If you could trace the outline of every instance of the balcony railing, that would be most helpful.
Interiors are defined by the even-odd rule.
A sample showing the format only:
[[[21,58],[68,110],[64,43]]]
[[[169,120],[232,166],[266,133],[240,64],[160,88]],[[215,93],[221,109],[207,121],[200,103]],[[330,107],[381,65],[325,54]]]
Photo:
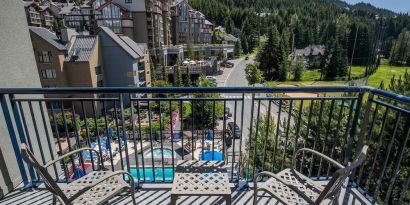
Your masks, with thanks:
[[[142,183],[170,183],[173,177],[176,161],[180,159],[201,159],[202,153],[211,152],[212,160],[220,155],[229,167],[229,176],[232,183],[251,181],[254,175],[263,170],[277,172],[289,166],[292,154],[298,149],[304,147],[320,151],[343,164],[348,164],[363,144],[371,145],[366,161],[350,178],[350,185],[357,188],[372,202],[383,202],[387,204],[405,204],[410,202],[408,185],[410,180],[409,150],[408,141],[410,133],[410,97],[400,95],[368,87],[337,86],[339,87],[267,87],[223,88],[219,87],[199,88],[98,88],[0,89],[1,104],[7,126],[18,130],[18,135],[10,136],[20,168],[21,177],[25,184],[41,182],[39,176],[21,160],[18,143],[27,143],[32,151],[37,154],[42,164],[70,150],[86,146],[92,146],[101,151],[104,167],[113,170],[127,170]],[[298,170],[315,180],[328,180],[333,170],[329,165],[321,160],[302,155],[298,163]],[[69,183],[75,161],[68,159],[59,166],[53,167],[52,172],[57,180]],[[90,169],[94,169],[94,157],[83,155],[78,161]],[[38,130],[46,130],[45,135],[40,135]]]

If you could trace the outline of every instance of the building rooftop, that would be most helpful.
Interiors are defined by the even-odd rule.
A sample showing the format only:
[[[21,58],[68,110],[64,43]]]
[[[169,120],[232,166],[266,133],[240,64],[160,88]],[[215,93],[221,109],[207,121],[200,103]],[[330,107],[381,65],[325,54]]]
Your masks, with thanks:
[[[89,61],[92,55],[93,50],[97,41],[97,36],[77,36],[70,50],[68,55],[65,57],[65,61],[68,62],[84,62]]]
[[[67,49],[66,45],[62,43],[60,39],[56,36],[56,34],[45,28],[39,27],[29,27],[29,30],[38,36],[42,38],[50,44],[59,50],[67,50]]]
[[[296,56],[312,56],[323,55],[325,51],[325,46],[323,45],[311,45],[302,49],[296,49],[295,52]]]
[[[213,25],[210,21],[206,20],[205,21],[205,25]]]
[[[237,38],[231,34],[228,34],[223,37],[225,41],[230,41],[234,42],[238,41],[238,38]]]
[[[147,50],[147,45],[144,43],[137,43],[127,36],[120,36],[121,40],[122,40],[134,51],[140,56],[143,56],[145,52],[146,48]]]
[[[119,36],[112,31],[112,30],[107,27],[101,26],[97,32],[97,35],[99,32],[103,32],[105,33],[125,51],[132,57],[136,59],[141,57],[144,54],[143,49],[146,49],[146,44],[138,44],[128,37],[124,36]]]

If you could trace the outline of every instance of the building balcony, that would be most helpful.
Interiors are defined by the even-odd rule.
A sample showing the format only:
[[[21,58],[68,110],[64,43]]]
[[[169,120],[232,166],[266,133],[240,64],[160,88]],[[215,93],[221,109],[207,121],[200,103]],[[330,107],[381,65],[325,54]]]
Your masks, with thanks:
[[[1,114],[5,128],[2,133],[2,141],[10,142],[9,151],[1,163],[3,181],[11,181],[9,172],[22,182],[13,190],[4,190],[0,193],[10,192],[0,200],[0,204],[52,204],[51,193],[44,188],[43,179],[22,160],[19,148],[21,143],[26,143],[42,165],[71,150],[90,146],[101,151],[103,168],[114,171],[129,171],[137,183],[135,196],[138,204],[169,204],[172,183],[177,160],[199,159],[202,151],[211,150],[220,154],[228,171],[233,204],[249,204],[253,202],[253,176],[262,171],[271,171],[275,173],[290,167],[293,155],[299,148],[309,148],[323,153],[345,166],[357,156],[363,144],[369,145],[368,155],[364,163],[351,173],[337,199],[340,204],[410,204],[409,187],[408,139],[410,134],[410,97],[368,87],[334,86],[310,87],[177,87],[160,87],[154,88],[132,87],[72,88],[0,88]],[[309,153],[297,157],[296,170],[318,183],[327,183],[335,170],[319,158],[311,158]],[[79,155],[83,157],[64,160],[62,164],[50,166],[49,172],[60,185],[72,182],[75,175],[73,170],[79,167],[90,172],[96,163],[92,156]],[[179,198],[179,204],[224,204],[222,197],[193,196]],[[132,204],[129,193],[124,193],[110,200],[108,204]],[[280,204],[273,198],[267,195],[259,198],[258,204]]]

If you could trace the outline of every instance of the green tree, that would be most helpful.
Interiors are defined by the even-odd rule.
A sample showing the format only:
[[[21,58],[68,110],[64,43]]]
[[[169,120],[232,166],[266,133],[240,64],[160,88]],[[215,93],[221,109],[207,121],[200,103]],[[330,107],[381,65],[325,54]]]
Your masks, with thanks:
[[[151,81],[154,82],[157,80],[157,76],[156,71],[157,68],[155,64],[150,60],[151,61],[150,65],[151,65],[150,67]]]
[[[198,54],[198,58],[196,59],[200,60],[203,60],[205,55],[205,50],[203,46],[201,46],[199,51]]]
[[[245,53],[249,53],[250,51],[248,47],[247,37],[246,39],[245,35],[241,35],[240,39],[241,45],[242,49],[243,47],[243,52]]]
[[[83,124],[83,123],[78,115],[75,116],[75,119],[74,118],[72,113],[70,112],[65,112],[65,119],[62,113],[60,112],[61,113],[57,113],[53,116],[50,116],[50,124],[53,125],[54,125],[54,120],[56,121],[57,127],[58,130],[60,134],[62,134],[66,132],[72,132],[76,131],[75,128],[79,129]],[[74,122],[74,120],[75,121],[75,125]],[[67,130],[66,128],[67,125]]]
[[[294,69],[293,67],[294,73],[294,79],[292,80],[296,81],[300,81],[302,78],[303,71],[305,66],[304,63],[303,57],[299,56],[297,56],[296,61],[294,65]]]
[[[224,108],[223,107],[224,105],[222,101],[194,101],[193,106],[194,112],[192,113],[194,116],[194,121],[196,125],[205,130],[208,129],[212,129],[218,125],[218,121],[213,119],[218,119],[218,116],[222,116]],[[201,75],[198,80],[198,87],[214,87],[215,85],[211,82],[203,75]],[[202,93],[200,94],[194,94],[195,98],[218,98],[222,97],[218,94],[212,93]]]
[[[65,27],[61,19],[55,19],[53,22],[52,29],[55,33],[59,35],[60,33],[61,35],[61,29],[65,28]]]
[[[289,63],[286,56],[287,56],[286,45],[286,40],[282,40],[282,43],[278,52],[280,54],[280,58],[281,64],[278,73],[278,80],[281,81],[285,81],[287,80]]]
[[[191,81],[190,74],[190,65],[188,65],[186,66],[186,70],[185,85],[186,87],[190,87],[192,83]]]
[[[331,43],[325,52],[325,58],[323,64],[324,68],[323,73],[326,80],[334,80],[339,77],[342,77],[347,75],[348,66],[348,62],[346,50],[344,49],[343,48],[337,40],[333,38],[331,41]]]
[[[161,68],[161,79],[165,81],[168,81],[168,76],[166,71],[166,67],[164,63],[162,63]]]
[[[235,42],[234,53],[235,56],[240,56],[241,50],[241,43],[239,40]]]
[[[410,65],[410,32],[405,29],[400,33],[400,34],[393,44],[390,55],[390,64],[395,65]]]
[[[183,82],[181,68],[180,64],[178,63],[175,73],[176,80],[175,81],[175,86],[180,87],[184,86],[183,85]]]
[[[289,63],[286,61],[284,61],[281,66],[279,70],[278,79],[280,81],[286,81],[288,76],[288,71]]]
[[[226,57],[225,56],[223,52],[224,51],[219,51],[218,54],[217,58],[218,56],[218,60],[222,60]]]
[[[152,84],[153,87],[170,87],[171,85],[168,81],[162,80],[155,80],[157,81],[153,81]]]
[[[253,85],[259,83],[260,83],[264,80],[262,72],[259,69],[259,63],[255,63],[257,62],[251,64],[247,64],[246,66],[245,71],[246,78],[248,82],[249,85]]]
[[[189,41],[187,45],[187,54],[188,58],[192,60],[193,58],[194,60],[195,54],[193,48],[193,46],[191,42]]]
[[[266,116],[254,117],[251,131],[252,137],[246,141],[244,164],[245,167],[240,170],[246,170],[249,165],[249,170],[244,172],[249,173],[253,173],[254,169],[256,174],[260,170],[271,170],[273,169],[272,165],[274,164],[273,157],[273,153],[275,153],[275,134],[276,130],[275,121],[272,116],[264,115]],[[258,130],[258,132],[255,131]]]
[[[262,49],[260,54],[259,55],[260,68],[264,73],[265,77],[269,80],[273,80],[278,78],[278,71],[282,62],[282,56],[283,54],[279,52],[280,48],[280,44],[279,33],[276,26],[274,26],[270,31],[268,35],[268,39],[266,43]]]

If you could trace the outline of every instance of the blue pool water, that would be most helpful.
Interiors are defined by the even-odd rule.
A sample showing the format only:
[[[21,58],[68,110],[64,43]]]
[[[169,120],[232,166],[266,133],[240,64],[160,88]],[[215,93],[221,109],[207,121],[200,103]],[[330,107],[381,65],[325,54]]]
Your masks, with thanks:
[[[160,149],[162,148],[155,148],[152,150],[153,151],[149,150],[144,153],[144,157],[152,157],[152,153],[153,154],[154,158],[161,158],[162,156],[162,152],[164,156],[164,158],[172,158],[172,150],[168,148],[163,148],[163,150]]]
[[[161,167],[155,167],[155,168],[154,172],[152,167],[145,167],[144,169],[142,168],[138,168],[139,174],[139,180],[144,180],[144,170],[145,172],[145,181],[154,181],[154,175],[155,177],[155,181],[162,181],[164,180],[163,176],[163,168]],[[172,181],[173,179],[173,174],[174,172],[172,167],[164,167],[165,179],[165,181]],[[131,167],[130,170],[131,175],[136,179],[138,178],[138,174],[137,169],[136,167]]]

